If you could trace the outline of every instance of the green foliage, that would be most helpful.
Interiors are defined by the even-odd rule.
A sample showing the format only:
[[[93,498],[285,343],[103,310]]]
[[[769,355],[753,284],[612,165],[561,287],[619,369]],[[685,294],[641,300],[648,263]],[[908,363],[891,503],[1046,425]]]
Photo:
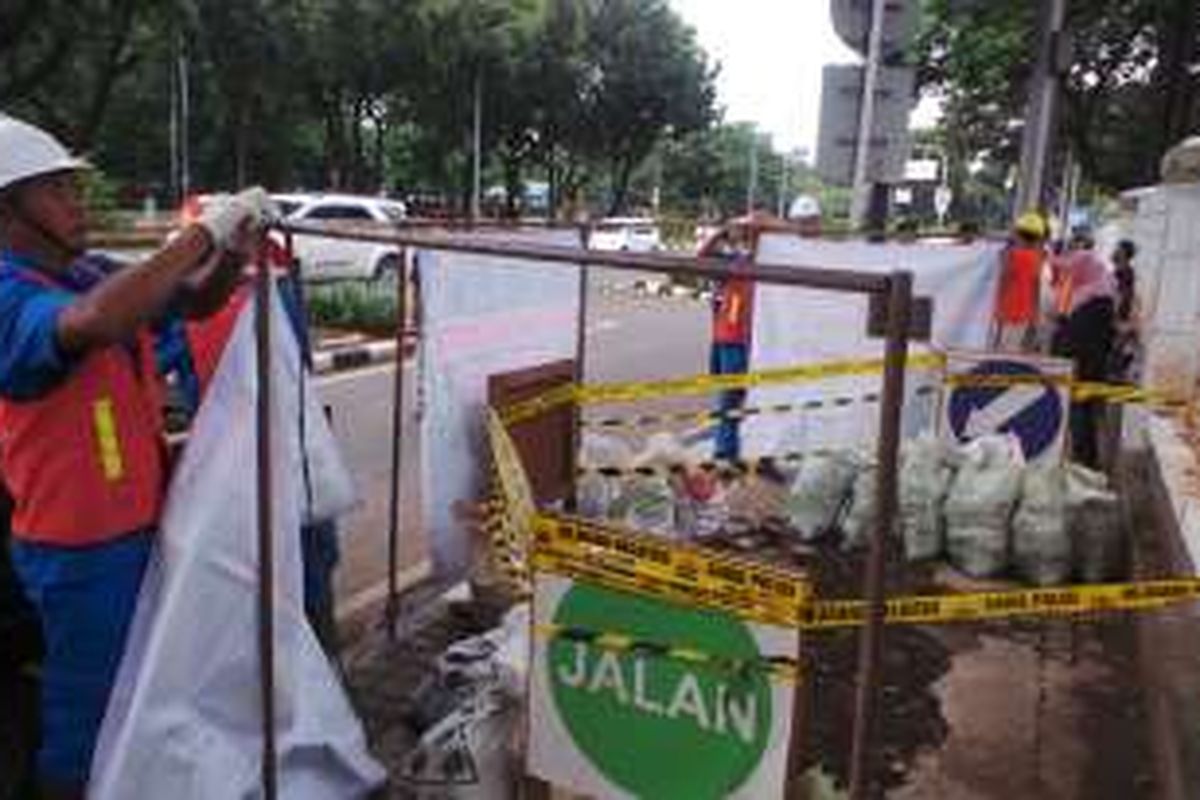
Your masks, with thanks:
[[[389,334],[394,332],[397,318],[397,307],[394,287],[385,282],[367,281],[345,282],[311,286],[306,289],[306,303],[312,325],[378,334]]]
[[[117,193],[117,187],[103,172],[97,169],[80,172],[80,186],[85,206],[91,219],[96,226],[103,227],[110,221],[118,208]]]
[[[1065,139],[1084,169],[1085,178],[1101,188],[1117,190],[1156,181],[1158,163],[1164,151],[1200,123],[1200,95],[1187,66],[1200,58],[1200,38],[1197,27],[1200,5],[1193,0],[1091,0],[1069,3],[1068,25],[1073,37],[1072,61],[1065,84],[1064,123]],[[977,207],[966,211],[985,213],[993,197],[1004,192],[1004,183],[1018,158],[1029,78],[1035,63],[1039,32],[1038,4],[1020,0],[924,0],[922,26],[914,56],[922,86],[944,98],[944,117],[937,134],[950,166],[949,178],[956,196]]]
[[[664,0],[174,0],[14,0],[0,5],[0,107],[45,125],[91,155],[124,185],[168,199],[179,183],[170,173],[173,152],[172,119],[186,77],[190,123],[186,132],[193,189],[215,190],[255,182],[282,189],[422,190],[452,199],[462,209],[471,183],[471,133],[476,87],[482,95],[484,167],[514,189],[527,177],[549,178],[555,202],[603,179],[606,211],[624,207],[632,175],[660,140],[706,127],[713,117],[713,71],[690,30]]]

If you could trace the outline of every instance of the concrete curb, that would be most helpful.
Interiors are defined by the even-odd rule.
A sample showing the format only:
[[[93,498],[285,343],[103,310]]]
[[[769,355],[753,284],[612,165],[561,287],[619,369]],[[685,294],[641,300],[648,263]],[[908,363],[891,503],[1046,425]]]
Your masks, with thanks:
[[[1194,567],[1200,564],[1200,460],[1195,450],[1184,438],[1178,421],[1149,413],[1145,414],[1145,436],[1162,484],[1162,490],[1170,506],[1169,512],[1175,523],[1184,549]]]
[[[348,347],[340,347],[316,351],[313,356],[313,371],[317,374],[327,374],[395,360],[396,352],[396,343],[394,339],[371,341]],[[410,351],[405,357],[411,357],[411,351],[415,346],[410,343],[406,343]]]

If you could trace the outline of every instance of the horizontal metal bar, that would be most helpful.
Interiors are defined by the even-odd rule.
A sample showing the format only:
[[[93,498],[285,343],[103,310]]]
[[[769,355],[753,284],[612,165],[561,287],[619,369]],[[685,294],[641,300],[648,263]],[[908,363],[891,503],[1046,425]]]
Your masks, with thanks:
[[[756,281],[851,293],[870,294],[888,292],[891,280],[889,274],[846,269],[768,264],[746,264],[735,266],[722,259],[688,257],[658,253],[639,253],[585,250],[561,246],[502,241],[478,235],[438,234],[417,231],[372,229],[361,226],[332,226],[288,222],[275,226],[293,234],[372,242],[433,250],[463,252],[502,257],[576,265],[589,264],[621,270],[662,272],[717,280],[732,277],[748,278]]]

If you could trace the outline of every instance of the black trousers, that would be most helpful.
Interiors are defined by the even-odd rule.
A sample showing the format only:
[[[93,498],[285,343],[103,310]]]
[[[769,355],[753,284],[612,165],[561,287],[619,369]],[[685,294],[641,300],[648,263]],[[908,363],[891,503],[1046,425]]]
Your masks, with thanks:
[[[1108,380],[1108,372],[1115,334],[1113,301],[1108,298],[1096,298],[1076,309],[1063,323],[1055,342],[1054,353],[1074,360],[1076,380],[1100,382]],[[1099,427],[1104,408],[1102,400],[1071,404],[1070,423],[1073,460],[1095,469],[1099,469]]]

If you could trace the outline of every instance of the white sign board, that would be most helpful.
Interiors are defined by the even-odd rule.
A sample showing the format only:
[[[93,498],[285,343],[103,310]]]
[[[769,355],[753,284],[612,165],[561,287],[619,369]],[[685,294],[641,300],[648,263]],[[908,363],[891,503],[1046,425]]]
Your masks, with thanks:
[[[873,0],[831,0],[831,16],[835,30],[846,45],[865,57],[867,52],[867,41],[870,28]],[[889,54],[901,51],[908,46],[916,32],[919,15],[919,0],[885,0],[883,27],[883,53]]]
[[[1027,462],[1061,462],[1069,411],[1069,389],[1065,382],[1073,375],[1072,362],[1062,359],[995,353],[969,353],[958,352],[948,354],[946,371],[950,387],[943,405],[942,430],[944,435],[960,443],[988,434],[1011,433],[1019,440]],[[1055,382],[1019,384],[1010,386],[955,384],[954,376],[1034,378],[1040,376],[1060,379]]]
[[[690,800],[727,797],[760,800],[784,797],[795,691],[792,680],[756,666],[738,668],[732,664],[775,657],[795,659],[798,645],[797,630],[746,622],[730,614],[694,609],[548,574],[536,576],[533,606],[534,642],[530,669],[528,766],[530,773],[576,794],[597,798],[655,798],[659,800]],[[590,631],[625,635],[646,646],[616,650],[585,641]],[[690,661],[649,649],[651,644],[687,648],[725,661]],[[551,635],[565,630],[576,636]]]

